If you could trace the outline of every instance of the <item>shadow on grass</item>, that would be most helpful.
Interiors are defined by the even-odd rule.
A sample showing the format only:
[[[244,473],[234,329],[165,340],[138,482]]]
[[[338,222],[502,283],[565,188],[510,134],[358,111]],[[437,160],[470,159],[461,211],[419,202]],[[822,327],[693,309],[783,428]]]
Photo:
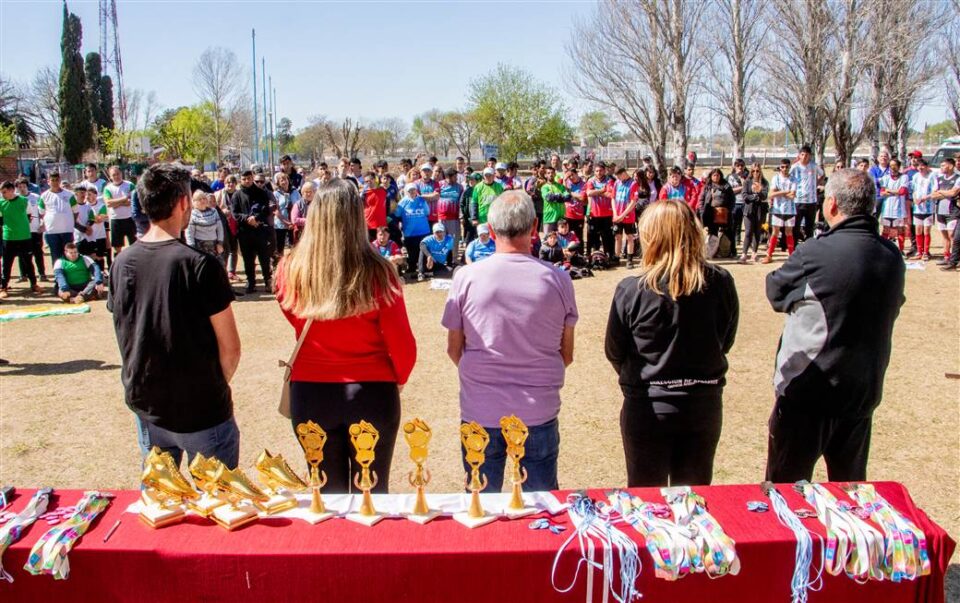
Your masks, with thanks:
[[[103,361],[87,359],[74,360],[58,363],[34,363],[18,364],[12,359],[9,364],[0,365],[0,376],[41,376],[74,374],[90,370],[115,370],[121,368],[118,364],[107,364]]]
[[[960,564],[952,563],[948,567],[945,577],[945,601],[948,603],[956,603],[960,602]]]

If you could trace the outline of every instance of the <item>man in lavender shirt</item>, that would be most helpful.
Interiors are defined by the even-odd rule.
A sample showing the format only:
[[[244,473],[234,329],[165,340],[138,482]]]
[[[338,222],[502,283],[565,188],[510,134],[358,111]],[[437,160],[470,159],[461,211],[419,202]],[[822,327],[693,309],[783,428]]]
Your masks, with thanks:
[[[500,491],[503,483],[506,447],[499,428],[501,417],[515,414],[529,427],[523,464],[529,475],[524,487],[528,491],[558,490],[557,463],[559,444],[558,416],[565,369],[573,360],[574,330],[578,315],[572,282],[568,274],[530,255],[530,241],[538,226],[532,200],[523,190],[513,190],[501,194],[490,206],[488,222],[497,251],[483,261],[459,268],[454,276],[442,321],[443,326],[448,329],[448,355],[459,368],[461,416],[463,422],[475,421],[486,428],[491,435],[483,471],[489,482],[488,491]]]

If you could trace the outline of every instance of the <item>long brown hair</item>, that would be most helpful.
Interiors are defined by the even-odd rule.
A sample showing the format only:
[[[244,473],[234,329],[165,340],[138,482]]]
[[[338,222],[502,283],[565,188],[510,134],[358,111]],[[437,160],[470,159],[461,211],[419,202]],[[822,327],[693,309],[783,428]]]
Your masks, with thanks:
[[[321,320],[333,320],[360,314],[376,309],[378,300],[389,305],[400,293],[400,283],[393,266],[373,249],[368,240],[362,204],[356,187],[346,180],[334,179],[327,184],[320,186],[306,216],[307,220],[301,239],[283,263],[282,307],[299,317]]]
[[[668,295],[674,299],[701,291],[705,283],[704,269],[706,262],[702,227],[687,203],[671,200],[651,204],[641,216],[639,224],[639,235],[643,251],[640,274],[641,284],[660,295]]]

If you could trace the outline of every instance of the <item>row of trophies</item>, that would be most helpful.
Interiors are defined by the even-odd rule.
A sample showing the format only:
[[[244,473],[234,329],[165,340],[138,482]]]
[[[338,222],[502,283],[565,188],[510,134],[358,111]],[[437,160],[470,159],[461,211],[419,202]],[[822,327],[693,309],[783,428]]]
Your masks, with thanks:
[[[158,528],[183,521],[187,508],[231,531],[256,520],[260,511],[270,516],[299,506],[294,493],[312,490],[312,500],[305,519],[315,524],[335,516],[324,506],[321,491],[328,478],[320,467],[328,434],[312,420],[297,426],[296,432],[310,472],[304,480],[292,469],[281,455],[264,450],[254,464],[263,489],[254,484],[240,468],[230,469],[217,459],[197,454],[188,466],[196,488],[184,476],[171,455],[154,447],[144,461],[141,518],[148,526]],[[487,478],[480,471],[491,436],[476,422],[461,424],[460,439],[465,451],[464,458],[471,469],[465,480],[472,497],[468,510],[454,517],[471,528],[496,519],[482,508],[479,493],[487,487]],[[378,484],[378,475],[369,468],[375,458],[374,450],[379,438],[378,430],[365,420],[350,426],[349,433],[360,472],[354,475],[354,485],[363,493],[359,512],[348,514],[346,518],[372,526],[384,517],[376,511],[370,491]],[[408,481],[416,490],[415,502],[405,517],[424,524],[440,514],[426,503],[425,488],[431,479],[430,471],[425,468],[432,431],[424,420],[416,418],[401,426],[416,469],[408,474]],[[537,511],[524,505],[521,486],[527,476],[521,465],[528,429],[520,419],[513,415],[501,418],[500,425],[511,467],[512,493],[505,514],[514,518],[531,514]]]

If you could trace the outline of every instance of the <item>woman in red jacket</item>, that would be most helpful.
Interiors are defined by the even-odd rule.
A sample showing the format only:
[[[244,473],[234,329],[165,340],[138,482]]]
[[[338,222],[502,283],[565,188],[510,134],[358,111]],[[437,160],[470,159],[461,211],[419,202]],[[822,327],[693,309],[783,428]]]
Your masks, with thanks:
[[[349,493],[352,481],[351,460],[354,454],[348,432],[349,425],[365,419],[381,433],[372,468],[380,478],[373,492],[387,492],[392,455],[400,421],[400,393],[409,376],[416,360],[416,344],[410,328],[397,271],[371,247],[367,240],[364,207],[356,187],[347,181],[336,179],[320,187],[299,243],[278,267],[276,282],[277,300],[298,338],[308,319],[314,320],[292,367],[290,387],[291,415],[294,430],[298,424],[312,419],[327,432],[323,469],[329,479],[323,490],[335,493]]]

